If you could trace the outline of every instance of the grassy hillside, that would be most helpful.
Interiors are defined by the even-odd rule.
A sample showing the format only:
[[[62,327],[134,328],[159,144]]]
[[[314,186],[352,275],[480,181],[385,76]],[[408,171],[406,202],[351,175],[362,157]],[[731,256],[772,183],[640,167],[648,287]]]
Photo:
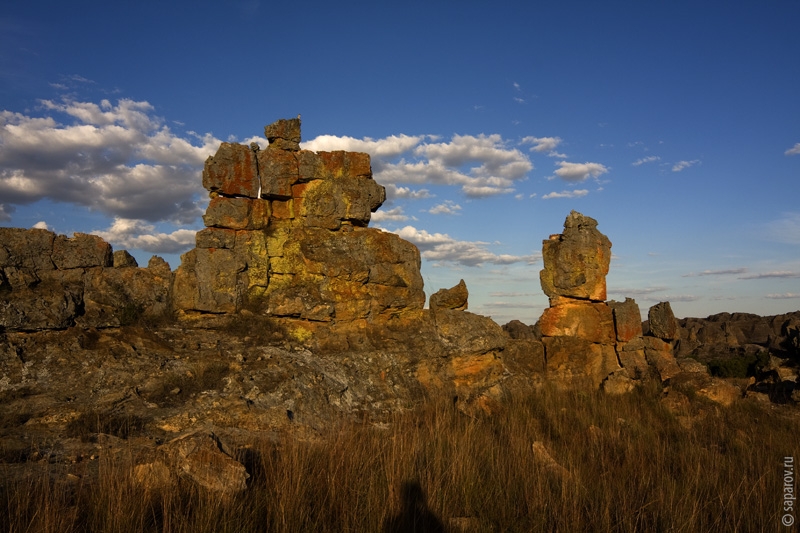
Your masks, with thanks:
[[[232,498],[206,493],[183,481],[169,490],[149,490],[134,481],[131,456],[126,460],[99,457],[99,472],[68,483],[54,480],[45,472],[1,482],[0,529],[13,532],[130,531],[196,532],[303,531],[413,531],[414,520],[421,531],[780,531],[784,456],[797,457],[799,423],[796,410],[742,400],[728,409],[672,393],[665,402],[661,388],[653,385],[623,396],[545,389],[511,401],[492,417],[473,418],[460,412],[446,399],[432,399],[417,411],[398,414],[388,426],[348,421],[312,440],[283,436],[278,443],[258,443],[240,459],[251,473],[249,490]]]

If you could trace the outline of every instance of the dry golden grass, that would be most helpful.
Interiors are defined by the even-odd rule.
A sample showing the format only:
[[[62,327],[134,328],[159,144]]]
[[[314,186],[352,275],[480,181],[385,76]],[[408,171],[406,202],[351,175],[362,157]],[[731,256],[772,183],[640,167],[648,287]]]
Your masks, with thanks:
[[[142,531],[177,532],[350,532],[411,531],[415,519],[421,531],[781,531],[782,465],[784,456],[798,456],[798,419],[781,411],[742,401],[725,410],[696,400],[681,420],[663,407],[659,388],[647,386],[628,396],[612,397],[597,393],[563,392],[547,389],[513,401],[492,417],[473,418],[460,413],[448,400],[432,400],[417,411],[398,414],[386,429],[367,423],[343,422],[313,443],[286,437],[278,444],[260,444],[241,458],[252,474],[247,492],[229,499],[205,492],[183,481],[169,491],[149,492],[135,483],[130,464],[101,458],[96,482],[54,483],[47,474],[4,482],[0,499],[0,529],[13,532]]]

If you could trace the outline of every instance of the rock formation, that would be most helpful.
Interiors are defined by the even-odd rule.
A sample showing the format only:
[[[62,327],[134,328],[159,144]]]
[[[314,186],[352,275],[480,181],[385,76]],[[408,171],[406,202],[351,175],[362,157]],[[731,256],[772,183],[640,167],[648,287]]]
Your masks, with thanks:
[[[61,329],[76,325],[86,327],[116,327],[133,317],[155,317],[165,314],[170,307],[169,295],[172,275],[164,260],[157,258],[145,269],[135,267],[135,260],[126,252],[112,254],[111,246],[97,236],[78,233],[71,238],[40,229],[0,228],[0,329],[31,331],[46,329]]]
[[[424,303],[419,253],[416,247],[393,234],[367,227],[371,214],[385,201],[385,189],[373,180],[368,154],[341,152],[313,152],[299,149],[300,120],[282,120],[264,128],[270,144],[266,150],[223,142],[216,155],[206,161],[202,182],[212,197],[203,220],[207,228],[197,234],[196,248],[185,254],[175,276],[174,307],[184,318],[198,318],[205,314],[230,314],[245,309],[254,309],[275,317],[289,317],[318,322],[336,322],[396,316],[408,310],[421,310]]]
[[[467,311],[469,293],[465,283],[433,293],[426,310],[418,248],[394,235],[367,226],[371,215],[385,199],[384,189],[373,180],[367,154],[300,150],[300,120],[282,120],[266,127],[267,149],[224,142],[205,165],[202,178],[211,198],[195,248],[185,254],[176,273],[158,256],[142,269],[125,250],[115,251],[98,236],[77,234],[70,238],[40,229],[0,228],[0,416],[23,422],[0,428],[2,449],[25,456],[35,447],[31,435],[43,442],[65,435],[74,442],[58,452],[74,463],[93,445],[84,433],[128,440],[149,449],[133,474],[148,487],[170,482],[179,474],[213,490],[234,493],[246,486],[246,471],[231,458],[255,433],[319,431],[339,415],[379,419],[431,396],[444,397],[469,414],[492,413],[501,402],[548,380],[564,388],[601,388],[610,393],[624,393],[652,375],[669,388],[692,382],[698,394],[725,404],[742,396],[742,388],[708,375],[710,359],[736,351],[800,358],[800,312],[776,317],[732,314],[676,321],[667,301],[652,307],[644,327],[635,300],[605,302],[611,244],[593,219],[572,211],[565,221],[563,232],[544,241],[540,281],[550,304],[534,327],[513,321],[502,328],[491,319]],[[795,369],[774,357],[766,371],[775,388],[746,391],[772,399],[800,398]],[[168,443],[153,449],[153,438]]]
[[[538,323],[544,348],[548,378],[569,385],[598,387],[609,374],[620,368],[615,349],[616,337],[612,308],[606,304],[606,276],[609,270],[611,241],[596,229],[597,221],[572,210],[564,224],[564,233],[553,235],[543,242],[543,268],[540,273],[542,289],[550,300],[550,307],[545,310]]]

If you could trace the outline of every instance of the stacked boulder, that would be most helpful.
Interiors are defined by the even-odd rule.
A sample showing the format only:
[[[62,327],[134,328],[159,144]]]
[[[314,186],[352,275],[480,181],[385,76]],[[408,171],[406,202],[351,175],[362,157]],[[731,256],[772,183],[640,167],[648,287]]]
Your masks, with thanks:
[[[197,233],[196,248],[184,254],[174,284],[174,305],[180,316],[190,318],[205,314],[228,314],[250,309],[276,317],[288,317],[318,322],[349,321],[399,315],[407,311],[421,310],[425,301],[418,248],[395,235],[367,227],[372,213],[385,201],[385,189],[373,180],[369,154],[339,151],[319,153],[300,149],[300,119],[281,120],[264,128],[269,145],[262,151],[255,142],[251,146],[223,143],[216,154],[206,161],[202,182],[212,197],[203,220],[207,228]]]
[[[541,288],[549,298],[550,307],[545,310],[538,323],[544,346],[548,378],[566,385],[598,387],[609,374],[620,368],[615,348],[616,334],[612,309],[606,302],[606,278],[609,268],[611,253],[611,241],[596,229],[597,221],[573,210],[566,218],[563,234],[552,235],[543,242],[543,268],[540,273]]]

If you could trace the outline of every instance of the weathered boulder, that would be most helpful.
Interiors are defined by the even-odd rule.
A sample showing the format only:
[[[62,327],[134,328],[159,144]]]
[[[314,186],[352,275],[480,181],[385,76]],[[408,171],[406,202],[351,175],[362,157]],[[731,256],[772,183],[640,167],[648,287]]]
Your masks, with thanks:
[[[119,250],[113,252],[113,268],[121,268],[138,267],[138,264],[135,258],[126,250]]]
[[[545,350],[547,379],[563,387],[597,389],[607,376],[620,368],[613,345],[593,343],[581,338],[566,336],[542,337]]]
[[[658,338],[665,340],[673,340],[679,338],[678,329],[679,325],[673,313],[669,302],[660,302],[650,308],[648,313],[649,329],[650,334]]]
[[[542,288],[547,296],[552,298],[562,296],[603,302],[606,298],[606,278],[609,268],[611,253],[611,241],[596,229],[597,221],[572,210],[565,221],[563,234],[552,235],[549,240],[543,241],[543,257],[544,267],[540,274]]]
[[[264,229],[269,224],[270,206],[266,200],[245,198],[231,198],[219,196],[210,200],[206,213],[203,217],[204,223],[207,227],[215,227],[239,230],[247,229],[252,230]]]
[[[268,313],[278,316],[292,316],[314,320],[326,319],[349,320],[395,315],[408,310],[422,309],[425,299],[421,274],[419,251],[415,246],[393,234],[370,228],[355,228],[351,231],[335,232],[313,227],[292,229],[275,247],[275,256],[270,259],[271,276],[264,296]],[[309,315],[310,309],[316,314],[321,312],[322,316]]]
[[[634,299],[626,298],[624,302],[609,301],[607,305],[612,309],[617,342],[626,343],[638,337],[641,337],[643,333],[640,310]]]
[[[214,156],[208,158],[205,163],[202,178],[203,187],[214,194],[221,194],[225,196],[237,197],[258,198],[260,183],[256,163],[256,152],[251,148],[243,145],[223,142]]]
[[[660,339],[650,336],[643,337],[645,357],[650,365],[654,367],[659,376],[661,381],[665,381],[681,373],[681,369],[677,363],[673,353],[672,345]]]
[[[541,334],[537,332],[536,328],[533,326],[529,326],[518,320],[513,320],[502,326],[502,328],[511,339],[520,340],[536,340],[541,338]]]
[[[503,350],[508,340],[501,327],[490,318],[468,312],[449,309],[439,309],[433,317],[436,333],[450,352],[464,354],[481,354],[489,352]]]
[[[231,495],[244,491],[247,487],[246,483],[249,476],[244,466],[222,451],[212,434],[195,433],[179,437],[158,448],[166,457],[167,464],[173,465],[173,469],[177,474],[185,477],[207,490],[227,495]],[[163,478],[163,469],[157,468],[153,469]]]
[[[583,339],[593,343],[614,345],[615,340],[613,314],[610,307],[604,303],[592,303],[581,300],[570,300],[562,299],[559,305],[545,309],[538,323],[542,335],[547,337],[566,336]]]
[[[172,281],[170,273],[160,275],[152,269],[136,268],[88,268],[84,276],[83,313],[75,318],[75,323],[84,327],[114,327],[131,324],[143,319],[156,319],[164,316],[169,312],[171,304],[169,297]]]
[[[112,247],[99,236],[80,233],[76,233],[72,239],[62,235],[56,236],[53,245],[52,259],[57,269],[62,270],[97,267],[113,267],[113,254]]]
[[[468,308],[468,291],[463,278],[457,285],[449,289],[442,289],[431,295],[429,302],[429,308],[433,314],[440,309],[465,310]]]
[[[285,150],[299,150],[299,144],[301,140],[301,121],[299,117],[292,119],[281,119],[265,127],[265,136],[270,144],[270,147],[276,147]]]

